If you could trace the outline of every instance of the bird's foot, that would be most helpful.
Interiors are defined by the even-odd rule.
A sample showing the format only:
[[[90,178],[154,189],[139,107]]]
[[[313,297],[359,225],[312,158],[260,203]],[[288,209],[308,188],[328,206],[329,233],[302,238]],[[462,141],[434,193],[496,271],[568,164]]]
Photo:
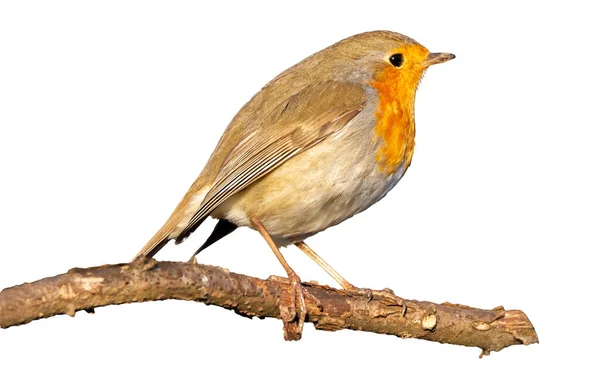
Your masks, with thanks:
[[[157,261],[153,258],[139,255],[129,264],[133,267],[145,271],[152,269],[157,263]]]
[[[302,334],[303,326],[307,316],[307,311],[305,297],[309,295],[305,288],[302,285],[300,278],[294,273],[287,278],[281,279],[286,281],[290,287],[282,290],[279,301],[280,317],[284,323],[284,336],[285,340],[299,340]],[[274,277],[273,278],[278,279],[281,277]]]
[[[386,288],[382,290],[374,290],[366,288],[361,288],[353,287],[347,290],[351,292],[359,295],[368,297],[370,302],[375,297],[381,300],[385,305],[392,306],[397,306],[402,307],[402,316],[406,315],[407,306],[403,299],[399,297],[394,294],[393,290]]]

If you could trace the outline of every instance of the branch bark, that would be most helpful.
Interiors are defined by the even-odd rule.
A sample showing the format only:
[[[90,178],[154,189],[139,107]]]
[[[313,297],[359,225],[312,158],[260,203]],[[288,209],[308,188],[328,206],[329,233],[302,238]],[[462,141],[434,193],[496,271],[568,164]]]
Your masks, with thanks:
[[[33,320],[64,314],[74,316],[76,311],[84,310],[92,313],[95,308],[108,305],[171,299],[193,300],[230,309],[243,316],[280,318],[290,298],[287,280],[275,276],[265,280],[233,273],[218,267],[178,262],[157,262],[152,258],[138,263],[107,265],[85,269],[75,268],[64,274],[4,289],[0,294],[0,327],[5,328],[25,324]],[[349,292],[315,284],[303,284],[308,294],[306,301],[308,313],[307,322],[312,322],[317,329],[330,331],[350,329],[481,348],[483,356],[512,345],[538,343],[537,334],[527,316],[520,310],[506,310],[502,307],[486,310],[448,303],[439,304],[405,299],[407,311],[402,315],[403,307],[396,302],[377,294],[370,296]],[[286,339],[299,339],[301,334],[289,322],[283,327]]]

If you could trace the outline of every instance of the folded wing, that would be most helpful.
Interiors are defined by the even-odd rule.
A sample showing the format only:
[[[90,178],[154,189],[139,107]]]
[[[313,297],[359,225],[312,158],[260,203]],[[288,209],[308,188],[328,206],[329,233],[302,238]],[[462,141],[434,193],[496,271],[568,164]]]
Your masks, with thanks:
[[[175,240],[179,243],[195,230],[200,223],[216,208],[231,196],[255,182],[289,159],[315,145],[344,127],[363,109],[366,103],[365,91],[360,84],[333,81],[310,85],[277,106],[261,122],[255,122],[236,146],[232,149],[223,163],[209,191],[197,211]]]

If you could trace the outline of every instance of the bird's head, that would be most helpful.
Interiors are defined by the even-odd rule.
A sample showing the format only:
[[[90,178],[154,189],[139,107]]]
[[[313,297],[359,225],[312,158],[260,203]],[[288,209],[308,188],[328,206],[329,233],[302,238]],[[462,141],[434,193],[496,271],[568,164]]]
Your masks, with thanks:
[[[432,53],[413,39],[400,34],[388,31],[374,31],[356,35],[343,40],[317,54],[317,58],[328,71],[330,77],[348,80],[382,82],[393,84],[400,84],[409,90],[416,90],[420,80],[427,69],[433,65],[443,63],[455,58],[454,54],[446,53]]]

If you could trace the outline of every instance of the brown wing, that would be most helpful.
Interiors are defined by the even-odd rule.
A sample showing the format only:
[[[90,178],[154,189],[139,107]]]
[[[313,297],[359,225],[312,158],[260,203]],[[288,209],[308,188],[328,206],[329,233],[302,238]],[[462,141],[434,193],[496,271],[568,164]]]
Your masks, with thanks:
[[[217,207],[228,198],[264,176],[295,155],[313,146],[342,128],[363,109],[366,103],[366,96],[363,88],[360,84],[330,81],[309,86],[291,97],[271,111],[263,121],[255,123],[244,138],[232,149],[223,163],[209,191],[205,197],[199,209],[190,220],[188,224],[177,237],[176,243],[181,242]]]

